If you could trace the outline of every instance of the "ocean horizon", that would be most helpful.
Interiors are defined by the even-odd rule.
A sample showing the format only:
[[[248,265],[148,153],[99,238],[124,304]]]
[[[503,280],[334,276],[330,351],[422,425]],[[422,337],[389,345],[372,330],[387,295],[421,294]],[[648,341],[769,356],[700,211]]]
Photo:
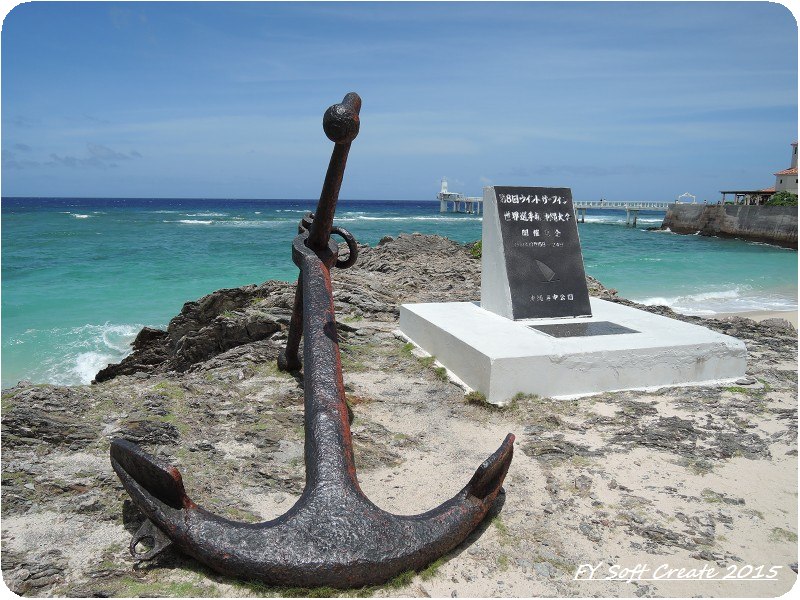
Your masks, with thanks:
[[[298,272],[291,259],[290,244],[302,215],[316,206],[317,200],[168,198],[2,198],[2,388],[26,379],[36,383],[87,384],[101,367],[122,359],[130,350],[130,343],[142,326],[165,327],[183,304],[218,289],[277,279],[294,281]],[[627,298],[647,304],[663,304],[685,314],[708,315],[733,312],[797,310],[797,251],[761,243],[645,230],[662,224],[663,212],[641,211],[636,229],[625,226],[625,210],[588,210],[585,223],[578,223],[586,272]],[[438,212],[438,200],[339,200],[336,222],[351,231],[360,242],[375,245],[382,237],[408,233],[438,234],[462,243],[481,239],[481,217]]]

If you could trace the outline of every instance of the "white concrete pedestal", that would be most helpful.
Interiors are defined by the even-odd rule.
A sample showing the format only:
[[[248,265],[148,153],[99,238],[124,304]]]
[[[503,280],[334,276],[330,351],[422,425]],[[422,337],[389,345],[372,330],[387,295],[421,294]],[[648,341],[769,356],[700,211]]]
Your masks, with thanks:
[[[433,303],[400,305],[400,330],[407,338],[430,354],[468,386],[483,393],[492,404],[506,404],[518,391],[550,397],[572,396],[628,389],[652,388],[669,385],[718,382],[742,377],[745,373],[747,352],[743,341],[702,327],[591,297],[592,316],[567,319],[510,320],[483,309],[475,303]],[[638,331],[630,333],[582,337],[556,337],[531,329],[530,325],[597,322],[607,321]]]

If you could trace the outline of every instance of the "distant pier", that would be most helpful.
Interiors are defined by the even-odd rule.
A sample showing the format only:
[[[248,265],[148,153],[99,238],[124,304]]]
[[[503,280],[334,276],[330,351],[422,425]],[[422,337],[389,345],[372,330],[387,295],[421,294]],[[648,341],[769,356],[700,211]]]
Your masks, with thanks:
[[[483,197],[468,197],[456,192],[449,192],[446,178],[441,179],[441,191],[436,195],[440,202],[440,213],[445,213],[449,212],[471,214],[476,216],[482,214],[482,207]]]
[[[666,212],[671,202],[621,201],[611,201],[603,199],[595,201],[573,201],[577,222],[585,223],[587,209],[600,210],[625,210],[627,218],[626,226],[636,227],[637,225],[639,211],[643,210],[647,211]],[[440,213],[461,213],[479,216],[483,211],[483,197],[469,197],[460,193],[448,191],[448,182],[444,177],[441,181],[441,190],[436,196],[440,203]]]
[[[626,210],[626,226],[636,227],[638,218],[638,214],[640,210],[666,212],[670,203],[668,202],[637,202],[600,200],[598,201],[573,201],[576,214],[576,218],[579,222],[584,223],[587,209],[622,210]]]

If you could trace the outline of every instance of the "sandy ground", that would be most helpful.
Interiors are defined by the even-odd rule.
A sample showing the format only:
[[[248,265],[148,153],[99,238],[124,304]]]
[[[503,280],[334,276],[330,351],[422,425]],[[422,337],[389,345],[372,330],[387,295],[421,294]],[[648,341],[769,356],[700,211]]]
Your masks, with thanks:
[[[458,490],[469,466],[490,453],[509,430],[517,435],[514,463],[507,478],[505,504],[483,533],[449,557],[432,579],[415,580],[405,593],[415,596],[693,596],[760,597],[781,595],[795,583],[797,503],[797,468],[795,426],[784,417],[797,414],[791,362],[758,373],[761,383],[751,388],[666,388],[653,393],[626,392],[568,401],[526,397],[509,410],[463,409],[453,402],[418,403],[425,386],[406,380],[404,393],[390,402],[376,402],[363,407],[362,414],[392,432],[402,423],[402,431],[420,445],[405,452],[401,466],[364,473],[361,486],[384,509],[403,514],[431,508]],[[356,391],[381,397],[396,388],[400,379],[363,373],[346,378]],[[682,579],[701,569],[717,571],[713,582]],[[775,578],[754,579],[751,571],[766,573],[774,567]],[[595,569],[596,581],[580,581],[589,577],[589,564]],[[625,569],[631,581],[619,580]]]
[[[380,508],[403,515],[429,510],[456,494],[509,431],[516,435],[515,454],[497,509],[473,534],[429,569],[391,584],[343,593],[379,597],[774,597],[786,593],[797,581],[797,351],[784,342],[771,343],[766,328],[760,340],[749,340],[749,371],[759,382],[748,386],[671,387],[649,392],[618,392],[575,400],[523,397],[504,410],[465,402],[462,389],[438,376],[433,364],[413,355],[386,330],[392,325],[360,322],[345,346],[345,388],[354,405],[353,437],[360,487]],[[138,524],[120,519],[124,498],[107,463],[107,443],[100,440],[81,451],[20,449],[4,454],[3,575],[10,589],[34,596],[269,596],[337,594],[334,590],[291,590],[255,586],[218,575],[172,549],[144,568],[131,563],[126,544]],[[116,383],[115,394],[133,412],[139,398],[162,402],[173,412],[190,401],[193,410],[180,409],[188,440],[202,440],[170,459],[182,468],[189,495],[200,504],[231,518],[271,519],[283,513],[298,499],[303,483],[302,389],[293,377],[229,359],[210,363],[208,369],[173,380],[127,378]],[[100,402],[96,410],[105,423],[117,411]],[[26,398],[46,397],[47,389],[33,388]],[[229,382],[228,397],[219,393],[222,380]],[[232,412],[221,428],[219,411]],[[698,573],[712,573],[714,580],[697,580]],[[256,431],[250,413],[263,424]],[[163,390],[182,390],[166,397]]]
[[[714,318],[719,319],[732,316],[738,316],[751,319],[759,322],[766,319],[775,318],[785,319],[792,323],[797,329],[798,325],[798,311],[751,311],[749,312],[725,313],[718,313],[712,316]]]

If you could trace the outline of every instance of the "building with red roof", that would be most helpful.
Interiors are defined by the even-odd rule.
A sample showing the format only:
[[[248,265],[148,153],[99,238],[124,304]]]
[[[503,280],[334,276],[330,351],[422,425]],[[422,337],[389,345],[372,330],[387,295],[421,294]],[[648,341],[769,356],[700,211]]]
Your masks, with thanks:
[[[764,204],[769,200],[771,196],[777,192],[786,191],[796,194],[798,193],[798,173],[797,158],[798,142],[791,143],[792,149],[791,167],[774,173],[776,178],[774,187],[755,190],[731,190],[721,191],[722,197],[722,204],[725,204],[727,195],[731,193],[735,204],[748,204],[757,205]]]
[[[793,150],[791,166],[787,169],[773,173],[776,176],[775,191],[787,191],[796,194],[798,193],[798,174],[797,157],[798,144],[797,141],[792,144]]]

